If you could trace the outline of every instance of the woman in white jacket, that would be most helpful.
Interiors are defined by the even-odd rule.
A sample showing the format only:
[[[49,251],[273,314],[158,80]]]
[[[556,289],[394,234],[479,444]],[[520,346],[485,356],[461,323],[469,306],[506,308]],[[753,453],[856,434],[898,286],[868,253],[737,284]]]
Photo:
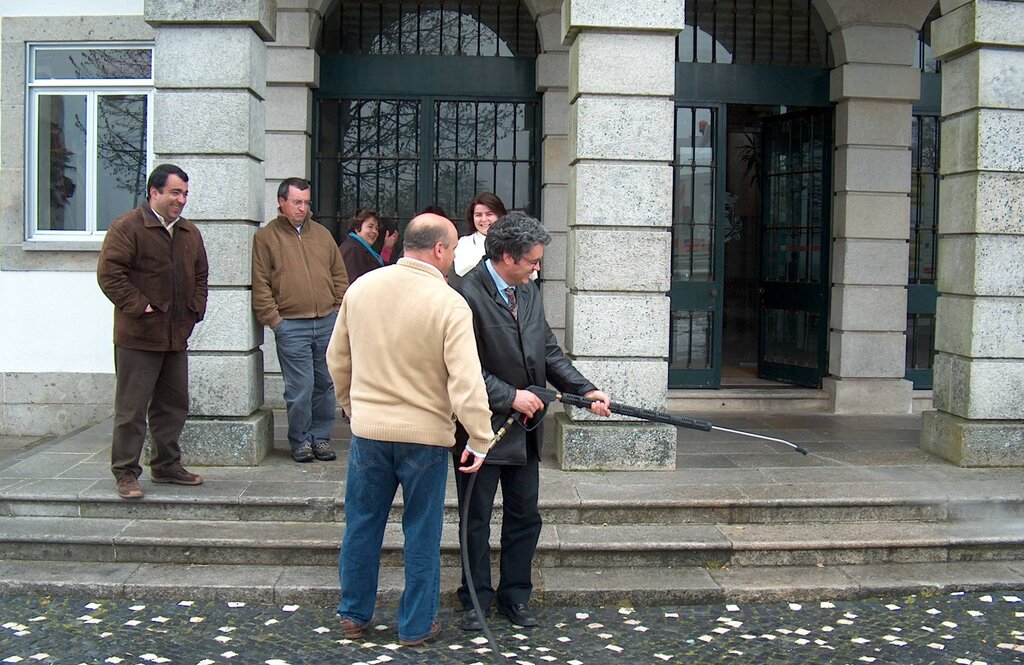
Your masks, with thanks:
[[[478,195],[469,202],[465,213],[466,221],[466,227],[465,234],[459,239],[455,252],[454,271],[460,277],[469,272],[484,257],[484,243],[489,227],[507,212],[505,206],[499,197],[492,193],[486,192]]]

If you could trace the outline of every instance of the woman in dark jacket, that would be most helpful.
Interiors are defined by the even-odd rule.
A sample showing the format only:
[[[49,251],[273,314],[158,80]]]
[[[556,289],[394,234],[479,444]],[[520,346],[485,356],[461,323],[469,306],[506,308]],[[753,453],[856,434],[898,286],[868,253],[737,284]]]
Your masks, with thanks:
[[[380,232],[380,220],[376,212],[362,207],[355,212],[348,223],[348,234],[341,243],[339,247],[346,269],[350,285],[359,277],[366,273],[389,263],[395,245],[398,239],[398,231],[386,231],[383,247],[379,254],[372,246],[378,240]]]

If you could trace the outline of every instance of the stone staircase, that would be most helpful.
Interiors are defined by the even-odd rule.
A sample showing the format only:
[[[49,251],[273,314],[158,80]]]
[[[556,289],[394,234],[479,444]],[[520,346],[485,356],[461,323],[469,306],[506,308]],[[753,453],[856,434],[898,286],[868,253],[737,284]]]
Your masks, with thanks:
[[[714,452],[704,453],[681,439],[677,472],[561,472],[547,459],[542,469],[541,508],[545,523],[536,559],[536,601],[543,603],[684,603],[756,598],[844,597],[925,588],[1024,587],[1024,475],[1018,470],[969,470],[956,468],[913,448],[914,428],[890,429],[890,441],[855,441],[858,432],[887,431],[846,425],[864,420],[812,415],[794,430],[792,414],[773,431],[792,437],[801,431],[812,454],[808,459],[760,444],[750,451],[741,442],[721,438]],[[0,589],[73,592],[110,596],[218,596],[294,602],[336,602],[338,545],[344,531],[344,454],[337,462],[297,465],[280,448],[257,468],[200,468],[208,481],[200,488],[152,485],[144,475],[145,500],[129,503],[116,497],[105,463],[108,423],[41,448],[30,458],[0,469]],[[401,497],[397,498],[385,536],[381,585],[384,602],[394,602],[402,586]],[[453,603],[459,563],[455,493],[449,478],[442,546],[444,602]],[[749,427],[749,415],[723,426]],[[499,508],[491,540],[497,551]]]

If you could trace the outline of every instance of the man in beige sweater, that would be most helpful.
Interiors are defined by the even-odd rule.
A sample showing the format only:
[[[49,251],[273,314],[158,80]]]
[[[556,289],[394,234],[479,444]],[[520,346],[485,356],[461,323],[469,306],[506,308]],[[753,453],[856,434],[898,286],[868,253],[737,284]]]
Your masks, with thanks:
[[[399,642],[410,647],[433,639],[440,631],[436,618],[440,592],[440,544],[449,448],[454,444],[455,418],[467,429],[469,440],[459,471],[472,474],[480,468],[493,438],[488,400],[474,338],[471,312],[464,299],[447,285],[445,276],[451,268],[458,237],[453,223],[437,214],[420,214],[406,228],[402,260],[366,274],[347,291],[328,349],[327,360],[338,402],[350,419],[352,429],[345,499],[345,532],[340,559],[341,601],[337,610],[345,638],[358,639],[372,618],[377,590],[382,538],[397,486],[403,487],[403,517],[405,586],[397,614]]]

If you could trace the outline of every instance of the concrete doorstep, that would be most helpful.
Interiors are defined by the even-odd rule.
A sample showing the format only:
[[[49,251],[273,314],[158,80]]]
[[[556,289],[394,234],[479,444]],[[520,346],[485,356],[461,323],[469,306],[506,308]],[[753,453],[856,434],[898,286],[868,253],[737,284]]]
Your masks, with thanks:
[[[809,566],[721,568],[693,567],[665,568],[542,568],[535,571],[533,603],[544,606],[631,606],[696,605],[729,602],[764,602],[856,599],[876,596],[992,589],[1024,589],[1024,561],[969,561],[952,563],[871,564],[847,566]],[[37,561],[8,561],[0,565],[0,587],[5,593],[103,598],[182,600],[190,599],[336,605],[339,597],[337,566],[298,566],[203,565]],[[404,575],[399,567],[381,568],[378,605],[396,607],[402,588]],[[442,605],[456,608],[460,569],[446,566],[442,570]]]

